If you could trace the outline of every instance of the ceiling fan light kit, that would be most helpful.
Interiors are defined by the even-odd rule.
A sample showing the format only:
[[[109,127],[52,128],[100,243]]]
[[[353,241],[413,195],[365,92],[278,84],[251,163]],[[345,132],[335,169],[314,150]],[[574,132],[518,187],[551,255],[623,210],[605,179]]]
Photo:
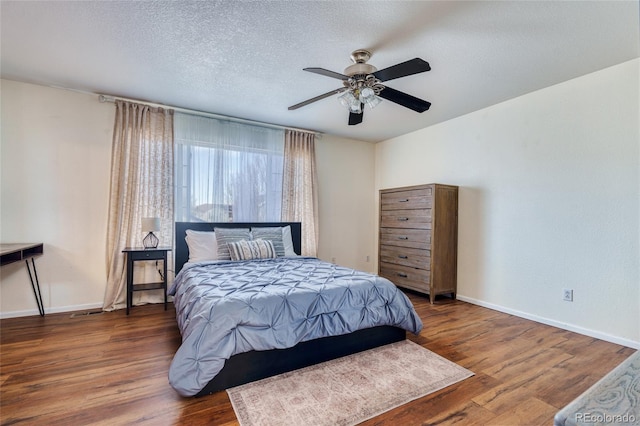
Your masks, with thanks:
[[[359,100],[351,91],[347,91],[338,97],[339,100],[343,106],[350,110],[350,112],[359,113],[361,112],[361,105]]]
[[[351,112],[359,114],[362,113],[362,107],[366,104],[372,109],[382,101],[378,96],[384,87],[381,82],[372,75],[358,74],[350,77],[342,83],[348,90],[339,97],[340,102]]]
[[[380,103],[383,98],[420,113],[428,110],[431,104],[426,101],[388,87],[382,84],[385,81],[431,70],[429,64],[420,58],[416,58],[378,71],[376,67],[367,63],[371,56],[369,51],[362,49],[352,52],[351,58],[354,63],[346,68],[342,74],[321,68],[304,68],[304,71],[312,72],[318,74],[342,80],[344,87],[307,100],[287,108],[293,110],[338,93],[342,93],[338,98],[341,104],[349,110],[349,125],[355,125],[362,122],[364,105],[368,105],[371,110]]]

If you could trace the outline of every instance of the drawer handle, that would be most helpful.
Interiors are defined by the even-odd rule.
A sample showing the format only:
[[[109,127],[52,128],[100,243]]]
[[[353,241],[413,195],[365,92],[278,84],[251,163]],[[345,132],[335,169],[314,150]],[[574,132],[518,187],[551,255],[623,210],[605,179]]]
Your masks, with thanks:
[[[408,237],[406,236],[401,236],[397,237],[399,240],[408,240]]]
[[[398,217],[397,220],[400,221],[407,221],[410,219],[407,217]]]
[[[408,256],[404,255],[398,255],[398,258],[403,259],[408,259]]]
[[[398,201],[400,202],[408,202],[409,201],[408,197],[407,199],[402,199]]]
[[[398,276],[403,278],[407,278],[409,276],[405,273],[402,273],[398,272],[397,274]]]

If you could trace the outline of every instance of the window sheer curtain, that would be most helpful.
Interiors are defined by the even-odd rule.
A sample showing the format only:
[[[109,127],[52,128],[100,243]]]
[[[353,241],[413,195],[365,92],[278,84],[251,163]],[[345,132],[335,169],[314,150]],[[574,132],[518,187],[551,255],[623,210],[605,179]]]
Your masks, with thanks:
[[[284,131],[280,130],[188,114],[175,113],[176,170],[176,221],[245,222],[279,221],[281,216],[282,184],[284,141]]]
[[[282,221],[302,221],[302,255],[317,257],[318,226],[318,204],[317,175],[315,153],[315,134],[287,129],[285,133],[282,214]]]
[[[160,240],[160,246],[172,246],[173,238],[174,198],[174,152],[173,111],[124,101],[116,100],[115,105],[116,110],[112,148],[111,179],[107,234],[107,282],[103,306],[103,310],[114,310],[126,307],[126,268],[124,248],[142,246],[143,233],[141,229],[142,217],[161,217],[161,231],[156,234]],[[134,304],[161,302],[165,301],[161,292],[135,292]],[[173,270],[171,259],[167,268]]]

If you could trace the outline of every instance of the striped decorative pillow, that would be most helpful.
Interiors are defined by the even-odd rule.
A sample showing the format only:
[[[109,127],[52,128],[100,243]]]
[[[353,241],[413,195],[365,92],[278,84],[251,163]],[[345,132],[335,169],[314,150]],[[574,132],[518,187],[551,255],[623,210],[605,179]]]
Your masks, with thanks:
[[[232,260],[243,260],[262,259],[277,258],[276,253],[272,242],[267,240],[258,239],[256,240],[243,240],[235,242],[231,242],[227,243],[231,259]]]
[[[218,247],[218,259],[221,260],[232,260],[231,259],[228,247],[228,243],[251,239],[250,228],[214,228]]]
[[[278,256],[285,256],[285,250],[283,240],[283,232],[281,227],[251,227],[252,238],[255,240],[259,239],[268,240],[272,242],[277,255]]]

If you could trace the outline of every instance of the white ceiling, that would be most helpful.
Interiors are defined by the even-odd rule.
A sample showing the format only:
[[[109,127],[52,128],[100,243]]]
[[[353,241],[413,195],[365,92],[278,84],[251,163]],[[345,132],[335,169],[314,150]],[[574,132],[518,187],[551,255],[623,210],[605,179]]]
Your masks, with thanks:
[[[271,1],[267,2],[223,1],[4,1],[0,2],[1,26],[1,78],[141,100],[375,142],[423,128],[558,83],[640,57],[639,1]],[[288,106],[340,87],[341,81],[301,70],[306,67],[320,67],[341,73],[350,63],[350,52],[364,47],[373,53],[370,63],[381,69],[419,56],[430,63],[432,71],[391,81],[387,85],[431,102],[431,109],[420,114],[386,100],[373,110],[366,110],[362,125],[347,126],[348,111],[339,104],[336,95],[291,112]]]

